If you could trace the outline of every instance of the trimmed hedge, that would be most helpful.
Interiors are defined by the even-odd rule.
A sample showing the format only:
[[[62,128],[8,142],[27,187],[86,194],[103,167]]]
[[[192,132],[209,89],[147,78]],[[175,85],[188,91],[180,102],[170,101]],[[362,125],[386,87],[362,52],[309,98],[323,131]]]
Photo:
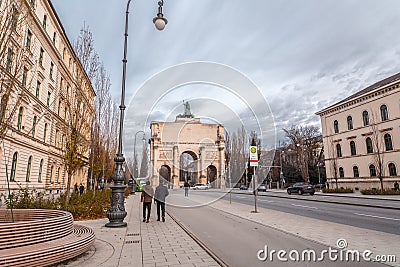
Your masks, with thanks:
[[[74,193],[71,194],[69,205],[65,207],[65,199],[66,195],[62,194],[59,198],[45,197],[44,192],[31,191],[27,189],[17,191],[13,192],[13,208],[18,209],[53,209],[69,211],[73,216],[75,220],[83,220],[104,218],[106,217],[106,213],[110,205],[111,190],[107,189],[100,191],[96,191],[88,190],[81,195]],[[7,199],[7,207],[10,208],[9,202]]]
[[[379,189],[366,189],[364,190],[360,190],[361,194],[366,195],[400,195],[400,191],[396,191],[392,189],[384,189],[383,191]]]
[[[322,192],[325,193],[352,193],[354,192],[353,189],[349,188],[339,188],[335,189],[337,188],[329,189],[326,188],[322,189]]]

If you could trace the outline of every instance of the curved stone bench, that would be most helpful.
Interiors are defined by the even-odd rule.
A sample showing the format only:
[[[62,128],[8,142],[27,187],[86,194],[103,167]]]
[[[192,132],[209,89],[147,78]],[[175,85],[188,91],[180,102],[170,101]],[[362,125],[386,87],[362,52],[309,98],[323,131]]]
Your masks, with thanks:
[[[0,266],[46,266],[64,261],[75,257],[85,252],[91,247],[94,242],[95,238],[94,232],[89,228],[77,225],[73,225],[73,220],[72,216],[69,212],[56,210],[14,210],[14,223],[11,223],[11,215],[9,210],[0,210]]]

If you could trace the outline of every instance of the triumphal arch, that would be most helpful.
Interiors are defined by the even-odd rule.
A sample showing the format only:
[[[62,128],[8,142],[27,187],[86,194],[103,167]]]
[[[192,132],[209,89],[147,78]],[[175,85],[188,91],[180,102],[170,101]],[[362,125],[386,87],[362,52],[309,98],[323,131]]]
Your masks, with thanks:
[[[224,175],[225,171],[225,153],[224,126],[220,124],[213,124],[203,123],[191,113],[189,104],[187,101],[184,105],[184,113],[177,116],[174,122],[161,122],[155,121],[151,122],[150,156],[152,184],[157,185],[159,176],[168,181],[170,187],[174,187],[181,186],[186,181],[192,184],[200,183],[207,184],[214,188],[225,187]]]

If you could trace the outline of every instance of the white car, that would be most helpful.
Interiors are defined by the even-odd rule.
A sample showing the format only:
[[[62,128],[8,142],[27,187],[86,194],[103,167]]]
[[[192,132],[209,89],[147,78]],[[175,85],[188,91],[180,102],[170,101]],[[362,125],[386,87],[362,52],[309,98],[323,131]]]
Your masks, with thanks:
[[[205,190],[209,188],[207,185],[203,184],[196,184],[192,187],[194,191],[195,190]]]

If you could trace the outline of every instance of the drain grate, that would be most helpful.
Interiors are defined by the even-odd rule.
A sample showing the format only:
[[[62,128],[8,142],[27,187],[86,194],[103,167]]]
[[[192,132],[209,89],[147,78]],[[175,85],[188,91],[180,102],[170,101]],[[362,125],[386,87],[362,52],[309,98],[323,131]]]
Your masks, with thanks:
[[[127,234],[127,236],[138,236],[141,234],[137,233],[131,233]]]
[[[125,244],[136,244],[140,242],[139,240],[136,240],[132,241],[125,241]]]

